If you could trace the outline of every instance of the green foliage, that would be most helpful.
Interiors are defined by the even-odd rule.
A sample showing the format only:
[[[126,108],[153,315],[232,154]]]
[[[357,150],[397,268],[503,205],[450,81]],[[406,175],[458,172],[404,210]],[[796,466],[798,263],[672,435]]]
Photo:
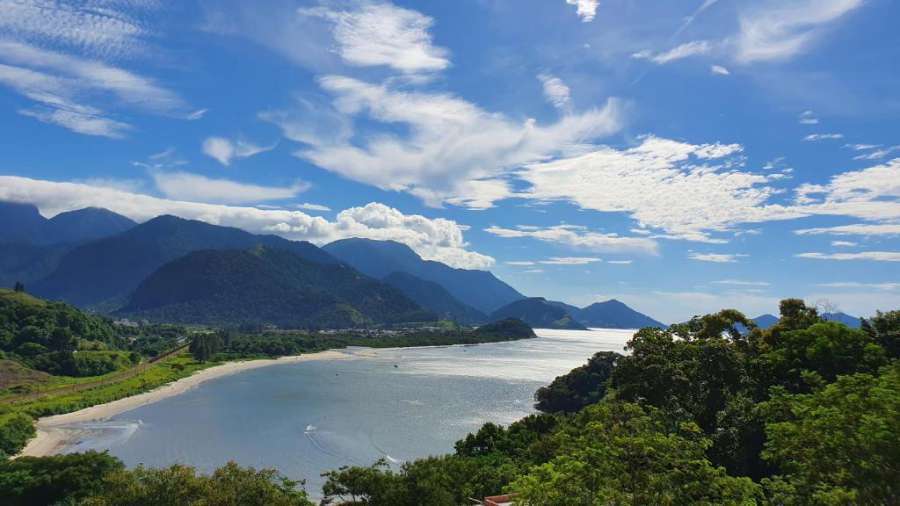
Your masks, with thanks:
[[[0,414],[0,460],[16,454],[35,435],[35,431],[31,417],[23,413],[17,412],[11,412],[4,414]]]
[[[342,264],[324,264],[308,260],[288,250],[258,247],[252,250],[214,250],[196,251],[164,265],[144,280],[131,296],[128,304],[118,313],[158,321],[234,326],[249,323],[275,325],[288,328],[358,328],[380,323],[426,321],[436,319],[394,288],[364,275]]]
[[[610,402],[589,406],[577,416],[573,425],[558,433],[555,438],[559,447],[556,456],[548,462],[537,466],[508,486],[509,490],[519,493],[518,500],[531,506],[547,506],[563,504],[602,505],[612,504],[699,505],[738,505],[753,504],[761,497],[760,488],[749,479],[728,476],[724,469],[715,467],[706,459],[705,451],[709,444],[694,423],[685,423],[672,430],[670,422],[653,410],[648,411],[634,404]]]
[[[588,405],[598,402],[605,396],[607,383],[611,376],[617,361],[623,356],[613,352],[599,352],[590,358],[587,364],[573,370],[565,375],[557,377],[549,386],[542,387],[535,392],[536,408],[544,412],[575,412]]]
[[[521,320],[514,318],[507,318],[480,326],[477,330],[478,334],[484,336],[494,336],[509,339],[519,339],[537,337],[530,326]]]
[[[896,359],[900,358],[900,310],[896,310],[885,313],[878,311],[875,317],[863,320],[861,325],[863,330],[872,337],[872,339],[885,349],[887,356],[891,359]]]
[[[199,334],[194,337],[190,343],[189,350],[196,361],[203,362],[208,361],[220,351],[222,346],[222,340],[219,334]]]
[[[23,506],[73,503],[101,491],[103,478],[110,472],[123,470],[123,465],[119,460],[107,454],[90,451],[85,453],[54,456],[40,458],[24,457],[0,463],[0,490],[7,506]]]
[[[106,474],[98,490],[81,503],[85,506],[240,506],[312,506],[305,492],[297,489],[299,483],[289,480],[271,469],[259,470],[243,468],[231,462],[209,475],[198,474],[193,467],[177,465],[161,469],[151,469],[140,466],[133,470],[120,470]]]
[[[765,449],[762,456],[777,466],[778,474],[765,482],[773,503],[791,505],[838,504],[895,504],[900,493],[900,364],[896,362],[876,376],[860,373],[839,377],[835,382],[809,394],[789,394],[779,387],[771,400],[760,406],[767,418]]]

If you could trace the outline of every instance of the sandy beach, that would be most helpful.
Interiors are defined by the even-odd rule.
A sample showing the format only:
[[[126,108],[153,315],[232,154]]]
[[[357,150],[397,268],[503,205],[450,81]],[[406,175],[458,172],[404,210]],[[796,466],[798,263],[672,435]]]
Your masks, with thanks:
[[[18,456],[44,456],[53,455],[79,439],[83,431],[70,427],[72,424],[107,420],[115,415],[183,393],[204,382],[239,372],[278,364],[293,363],[318,360],[350,359],[353,355],[345,351],[329,350],[321,352],[279,358],[229,362],[203,370],[195,374],[144,393],[97,405],[69,413],[40,418],[36,425],[37,436],[31,440]]]

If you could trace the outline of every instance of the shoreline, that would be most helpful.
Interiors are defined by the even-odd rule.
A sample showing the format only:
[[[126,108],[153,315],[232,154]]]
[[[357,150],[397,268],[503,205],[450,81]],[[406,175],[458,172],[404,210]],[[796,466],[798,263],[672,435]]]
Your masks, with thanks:
[[[26,456],[41,457],[54,455],[66,447],[76,442],[85,431],[80,429],[66,426],[78,423],[104,421],[116,415],[181,394],[205,382],[244,371],[275,365],[320,360],[350,359],[354,354],[336,350],[327,350],[314,353],[268,359],[260,359],[228,362],[205,369],[147,392],[88,407],[74,412],[39,418],[35,424],[36,434],[15,458]]]

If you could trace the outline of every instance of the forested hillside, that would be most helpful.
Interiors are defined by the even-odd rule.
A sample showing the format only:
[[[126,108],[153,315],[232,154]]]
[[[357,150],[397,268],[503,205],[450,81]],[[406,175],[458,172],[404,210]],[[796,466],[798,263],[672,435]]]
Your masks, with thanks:
[[[637,333],[628,345],[628,355],[603,353],[536,393],[537,406],[546,412],[528,417],[505,428],[490,423],[457,444],[455,454],[410,462],[397,472],[380,463],[368,468],[355,467],[331,472],[325,490],[328,498],[340,501],[356,497],[371,505],[463,504],[467,497],[481,497],[505,491],[517,494],[516,502],[533,506],[613,504],[803,505],[894,504],[900,495],[900,375],[900,311],[880,314],[866,322],[862,331],[824,320],[800,300],[784,300],[778,324],[761,331],[737,311],[724,311],[666,329],[646,328]],[[738,324],[752,328],[747,336],[738,332]]]
[[[165,322],[214,324],[218,325],[267,324],[295,328],[350,328],[382,323],[412,322],[434,320],[436,316],[425,311],[395,288],[363,275],[346,265],[315,263],[287,250],[258,247],[251,250],[210,250],[194,252],[165,265],[151,275],[139,285],[119,314]]]

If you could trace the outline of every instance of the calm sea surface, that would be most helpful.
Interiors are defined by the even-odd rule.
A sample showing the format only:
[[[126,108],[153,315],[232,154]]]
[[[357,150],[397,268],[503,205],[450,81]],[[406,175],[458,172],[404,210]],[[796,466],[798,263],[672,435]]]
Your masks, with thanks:
[[[606,350],[620,351],[634,331],[597,329],[589,331],[537,330],[538,339],[480,345],[379,350],[349,349],[347,360],[324,360],[269,366],[211,380],[183,394],[121,414],[106,422],[80,426],[93,429],[90,436],[65,451],[108,450],[131,467],[141,463],[152,466],[184,463],[208,471],[231,460],[256,467],[274,467],[293,479],[306,479],[309,492],[318,497],[322,481],[320,473],[346,465],[368,465],[382,457],[395,464],[420,457],[451,452],[455,442],[488,421],[507,424],[532,412],[533,392],[556,377],[584,363],[594,352]]]

